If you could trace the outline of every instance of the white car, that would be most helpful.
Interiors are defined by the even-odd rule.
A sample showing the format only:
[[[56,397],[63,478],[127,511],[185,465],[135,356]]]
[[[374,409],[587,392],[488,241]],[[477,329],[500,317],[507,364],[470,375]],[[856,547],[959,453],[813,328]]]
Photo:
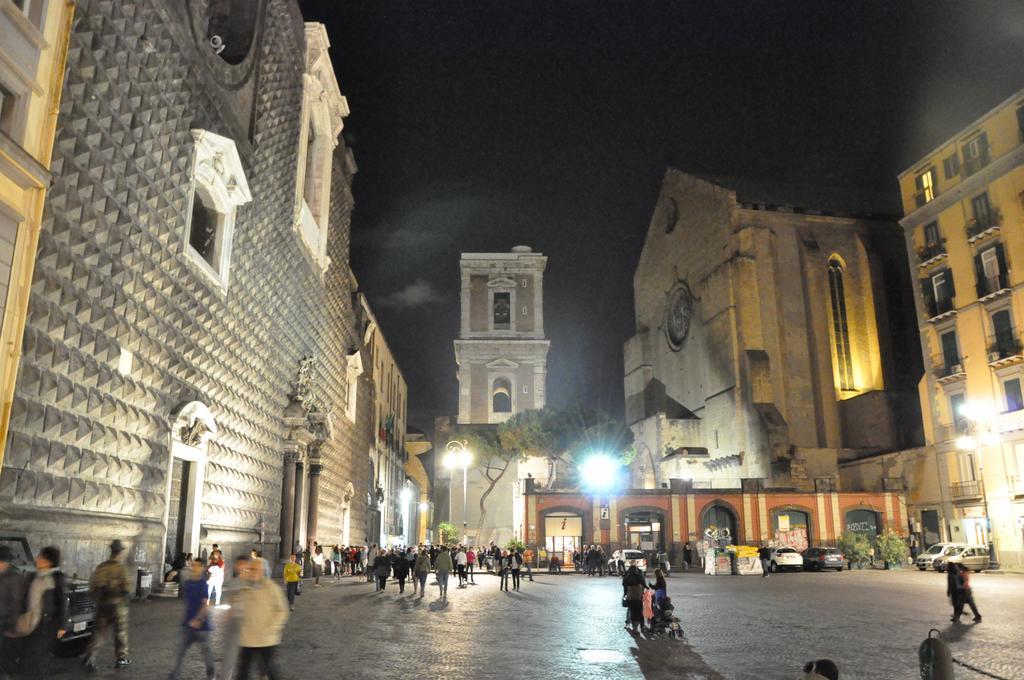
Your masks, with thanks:
[[[646,573],[647,569],[647,561],[643,552],[639,550],[625,549],[627,550],[616,550],[612,555],[608,562],[609,572],[617,572],[618,568],[618,563],[620,559],[624,562],[623,569],[627,569],[631,566],[637,566],[640,571]]]
[[[798,551],[790,547],[778,547],[772,549],[769,562],[771,572],[777,572],[788,569],[793,570],[802,570],[803,566],[803,557]]]
[[[915,563],[918,569],[924,571],[935,566],[935,562],[937,558],[945,558],[958,553],[969,546],[963,543],[946,542],[934,544],[926,551],[918,556]]]

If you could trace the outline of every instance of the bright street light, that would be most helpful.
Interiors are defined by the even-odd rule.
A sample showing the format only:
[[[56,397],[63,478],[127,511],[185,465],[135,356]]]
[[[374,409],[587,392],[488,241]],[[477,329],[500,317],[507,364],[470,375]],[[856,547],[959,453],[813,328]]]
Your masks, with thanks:
[[[404,487],[400,493],[400,498],[403,504],[407,504],[411,499],[412,495],[412,491],[408,487]]]
[[[609,456],[604,454],[594,454],[584,460],[580,467],[581,478],[584,486],[590,490],[598,492],[611,490],[616,484],[620,464]]]
[[[421,512],[425,512],[429,510],[429,503],[427,502],[420,502],[419,505],[419,509]]]
[[[468,467],[472,460],[472,454],[467,448],[467,442],[457,440],[447,443],[447,452],[443,460],[444,466],[448,468],[452,474],[457,467],[461,467],[463,472],[463,530],[462,543],[468,542],[467,506],[468,484]],[[451,495],[449,491],[449,519],[451,519]]]

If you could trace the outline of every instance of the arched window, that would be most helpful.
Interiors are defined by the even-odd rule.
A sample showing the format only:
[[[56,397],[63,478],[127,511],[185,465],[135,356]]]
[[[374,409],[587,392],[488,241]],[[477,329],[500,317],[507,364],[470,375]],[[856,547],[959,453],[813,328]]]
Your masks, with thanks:
[[[837,256],[829,259],[828,272],[833,330],[833,349],[836,360],[838,372],[838,382],[840,390],[851,390],[855,389],[854,385],[852,363],[852,354],[849,335],[849,330],[845,298],[843,274],[843,265]]]
[[[506,378],[499,378],[494,381],[492,391],[492,411],[495,413],[511,413],[512,409],[511,390],[511,384]]]
[[[242,62],[250,52],[257,26],[260,3],[253,0],[211,0],[208,5],[207,39],[211,47],[219,57],[229,64],[236,65]]]

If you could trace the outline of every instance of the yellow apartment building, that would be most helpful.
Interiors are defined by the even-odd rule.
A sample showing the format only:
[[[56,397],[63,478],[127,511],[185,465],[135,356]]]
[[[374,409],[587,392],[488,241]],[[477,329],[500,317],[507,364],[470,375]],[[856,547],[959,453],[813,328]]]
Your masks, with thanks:
[[[54,140],[74,4],[69,0],[0,0],[0,307],[2,359],[0,363],[0,387],[2,394],[0,413],[0,465],[2,463],[17,372],[46,191],[50,184],[50,161]]]
[[[926,372],[919,387],[928,450],[915,452],[900,465],[916,467],[917,484],[908,489],[912,519],[925,544],[944,539],[988,544],[1004,567],[1024,567],[1024,348],[1021,331],[1024,326],[1024,89],[972,123],[898,176],[905,216],[900,222],[905,232],[911,269],[919,278],[916,300]],[[931,473],[920,474],[925,464]]]

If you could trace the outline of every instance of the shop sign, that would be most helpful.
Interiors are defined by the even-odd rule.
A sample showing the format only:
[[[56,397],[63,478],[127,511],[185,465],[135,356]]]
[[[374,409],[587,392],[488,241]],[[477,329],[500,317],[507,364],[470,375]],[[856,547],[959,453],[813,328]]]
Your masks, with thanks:
[[[608,520],[610,517],[610,513],[609,506],[600,506],[600,520]]]

